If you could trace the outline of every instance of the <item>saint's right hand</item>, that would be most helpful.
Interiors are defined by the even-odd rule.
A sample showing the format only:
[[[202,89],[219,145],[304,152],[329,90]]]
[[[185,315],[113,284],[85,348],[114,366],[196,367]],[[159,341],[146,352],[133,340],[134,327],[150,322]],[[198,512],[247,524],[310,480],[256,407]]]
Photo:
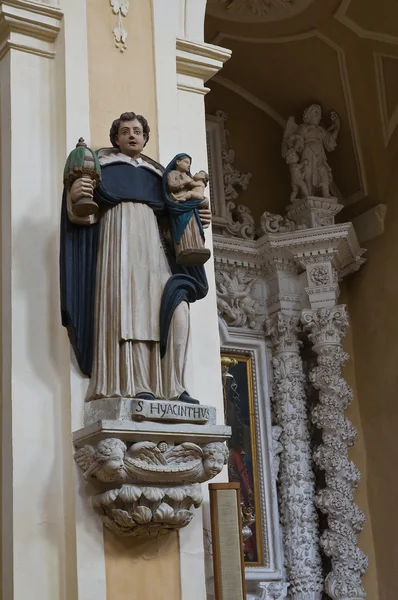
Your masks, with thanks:
[[[88,177],[82,177],[75,180],[71,187],[70,194],[71,200],[73,204],[86,197],[91,198],[93,197],[94,187],[92,180]]]

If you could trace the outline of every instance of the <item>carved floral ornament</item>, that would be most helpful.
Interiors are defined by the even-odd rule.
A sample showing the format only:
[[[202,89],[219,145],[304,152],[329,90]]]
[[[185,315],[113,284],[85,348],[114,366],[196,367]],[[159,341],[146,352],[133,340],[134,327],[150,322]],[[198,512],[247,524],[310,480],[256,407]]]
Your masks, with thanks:
[[[123,21],[123,17],[126,17],[128,14],[130,4],[130,0],[110,0],[110,4],[112,8],[114,14],[117,15],[117,22],[116,26],[113,31],[115,39],[115,46],[121,51],[119,52],[124,52],[127,48],[127,37],[128,35],[124,27]]]

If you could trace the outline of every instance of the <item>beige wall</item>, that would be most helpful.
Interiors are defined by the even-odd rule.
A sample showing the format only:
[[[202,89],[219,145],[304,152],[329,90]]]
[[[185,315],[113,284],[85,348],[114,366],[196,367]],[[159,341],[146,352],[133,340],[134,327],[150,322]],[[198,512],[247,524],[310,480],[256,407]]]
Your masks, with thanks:
[[[353,329],[356,380],[366,452],[368,501],[371,514],[377,566],[380,600],[396,600],[398,596],[398,580],[396,575],[398,568],[398,521],[396,513],[398,502],[398,480],[397,475],[398,453],[398,345],[398,319],[397,315],[398,295],[398,278],[397,274],[398,256],[398,178],[393,174],[387,187],[386,196],[381,200],[388,204],[385,234],[366,244],[368,262],[357,275],[351,278],[348,288],[349,307]]]
[[[156,159],[158,155],[158,143],[156,114],[155,81],[152,29],[152,17],[150,0],[130,3],[129,16],[123,20],[128,34],[128,50],[122,54],[115,46],[112,32],[116,24],[116,18],[107,2],[100,3],[96,0],[87,0],[88,43],[90,95],[90,123],[91,147],[96,148],[109,145],[109,129],[112,121],[123,112],[132,110],[145,116],[149,121],[152,135],[145,152]],[[178,539],[176,534],[145,541],[132,537],[121,540],[105,529],[104,536],[107,600],[177,600],[181,597],[180,588],[180,571]]]
[[[106,556],[107,600],[177,600],[181,597],[178,534],[174,533],[150,540],[133,538],[121,538],[114,536],[109,530],[104,530]]]
[[[128,16],[122,20],[128,35],[127,43],[128,49],[123,53],[116,49],[113,33],[117,20],[108,2],[98,2],[98,0],[87,0],[88,43],[89,65],[91,145],[95,148],[109,145],[109,131],[111,122],[123,112],[132,111],[144,115],[150,123],[152,136],[144,152],[156,159],[158,155],[155,90],[155,80],[152,29],[152,16],[150,0],[140,0],[140,2],[131,2]]]
[[[247,191],[243,192],[239,195],[238,203],[243,204],[249,207],[257,224],[259,224],[261,214],[265,211],[281,214],[289,199],[290,191],[288,169],[281,158],[280,150],[283,131],[281,126],[268,115],[235,93],[210,80],[208,85],[211,89],[205,100],[207,114],[214,114],[219,109],[227,112],[228,116],[226,127],[230,133],[228,141],[235,152],[235,159],[234,166],[243,173],[252,172],[252,178]]]

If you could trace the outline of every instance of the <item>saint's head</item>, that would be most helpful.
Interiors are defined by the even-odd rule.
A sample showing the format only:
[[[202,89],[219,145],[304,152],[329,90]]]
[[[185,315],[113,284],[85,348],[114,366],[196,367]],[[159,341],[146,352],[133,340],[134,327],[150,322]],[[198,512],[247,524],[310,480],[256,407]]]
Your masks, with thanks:
[[[110,131],[110,140],[113,146],[118,149],[124,154],[132,158],[138,158],[149,139],[150,128],[146,119],[142,115],[138,115],[133,112],[127,112],[120,115],[120,117],[113,122]]]
[[[303,122],[310,125],[319,125],[321,121],[322,117],[322,111],[321,106],[317,104],[314,104],[310,106],[304,111],[303,118]]]
[[[176,168],[182,172],[185,173],[189,173],[190,171],[191,164],[191,160],[189,156],[185,155],[176,160]]]

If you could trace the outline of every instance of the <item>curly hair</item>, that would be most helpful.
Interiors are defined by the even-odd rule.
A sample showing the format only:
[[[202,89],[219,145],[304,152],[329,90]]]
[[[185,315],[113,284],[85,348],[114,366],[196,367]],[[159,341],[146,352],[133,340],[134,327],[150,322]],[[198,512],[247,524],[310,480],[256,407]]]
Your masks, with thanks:
[[[145,140],[144,146],[146,145],[149,139],[150,129],[148,122],[144,116],[137,114],[133,112],[126,112],[121,114],[119,118],[113,121],[110,131],[109,135],[112,146],[116,148],[118,147],[116,140],[120,127],[122,122],[126,122],[135,120],[139,121],[143,128],[143,133]]]
[[[122,450],[124,454],[126,451],[126,446],[124,442],[116,438],[108,438],[103,440],[102,440],[97,444],[96,451],[96,459],[98,463],[102,463],[107,462],[115,450]]]
[[[203,457],[206,458],[212,455],[217,454],[222,454],[224,458],[224,464],[226,464],[229,454],[228,448],[224,443],[216,442],[211,442],[202,447]]]

